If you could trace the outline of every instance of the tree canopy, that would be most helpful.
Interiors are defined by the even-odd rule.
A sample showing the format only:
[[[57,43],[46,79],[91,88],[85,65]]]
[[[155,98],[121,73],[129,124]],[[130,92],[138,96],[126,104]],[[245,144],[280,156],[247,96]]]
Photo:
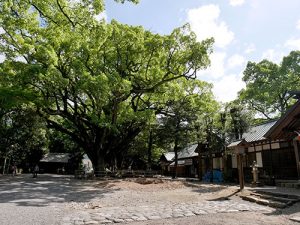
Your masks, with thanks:
[[[288,56],[284,57],[282,61],[279,65],[264,59],[260,63],[248,62],[247,66],[245,70],[243,79],[246,83],[246,88],[240,92],[240,98],[250,107],[254,109],[265,118],[270,119],[282,115],[292,103],[292,97],[289,92],[299,89],[300,79],[300,51],[292,51]]]
[[[178,79],[191,79],[196,77],[196,72],[208,66],[213,40],[209,39],[197,43],[195,34],[190,30],[188,25],[176,29],[169,35],[154,34],[139,27],[124,25],[112,20],[110,24],[96,20],[95,16],[103,11],[103,2],[99,0],[87,1],[47,0],[43,1],[35,0],[10,0],[0,3],[0,23],[4,31],[0,36],[0,51],[5,54],[6,60],[0,64],[0,72],[1,82],[6,84],[0,86],[0,92],[7,93],[0,97],[2,102],[6,102],[3,96],[9,96],[31,105],[35,110],[47,123],[48,127],[69,135],[78,145],[82,147],[91,159],[97,171],[103,169],[106,161],[114,155],[126,150],[145,125],[150,117],[159,112],[165,105]]]

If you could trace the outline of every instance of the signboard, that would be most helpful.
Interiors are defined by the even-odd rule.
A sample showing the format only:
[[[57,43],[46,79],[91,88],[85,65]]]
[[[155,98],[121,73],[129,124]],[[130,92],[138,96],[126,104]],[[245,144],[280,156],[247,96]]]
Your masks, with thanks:
[[[185,159],[185,163],[183,164],[188,165],[192,165],[193,163],[192,159]]]

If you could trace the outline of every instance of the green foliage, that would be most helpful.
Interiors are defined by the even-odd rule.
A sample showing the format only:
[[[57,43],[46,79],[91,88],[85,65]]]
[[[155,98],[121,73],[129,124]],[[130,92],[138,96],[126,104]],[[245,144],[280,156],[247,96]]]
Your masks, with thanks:
[[[52,129],[49,129],[47,133],[47,138],[49,143],[48,146],[49,152],[66,153],[70,153],[77,154],[82,152],[81,148],[75,143],[77,142],[72,141],[69,136],[65,134]]]
[[[224,126],[225,130],[224,131],[227,135],[227,136],[231,141],[241,139],[243,133],[247,132],[249,126],[253,124],[254,113],[243,106],[243,105],[240,101],[236,100],[226,104],[225,109],[225,119]]]
[[[240,92],[240,99],[250,107],[254,109],[266,118],[269,119],[282,115],[293,102],[289,93],[289,91],[298,90],[300,82],[300,51],[293,51],[287,56],[283,58],[282,62],[278,65],[267,60],[264,60],[258,63],[248,62],[247,66],[245,70],[243,79],[246,83],[246,88]]]
[[[103,1],[98,0],[90,1],[47,0],[43,1],[37,0],[9,0],[0,3],[0,22],[4,32],[0,37],[0,51],[5,54],[6,59],[0,66],[0,77],[11,85],[8,91],[13,91],[20,101],[26,101],[33,106],[39,115],[47,121],[48,127],[69,135],[79,146],[83,148],[92,160],[97,169],[102,169],[105,161],[109,161],[121,152],[126,151],[134,139],[157,110],[161,109],[170,97],[166,92],[171,89],[176,97],[177,90],[185,89],[172,81],[182,78],[187,79],[195,78],[198,70],[206,68],[209,64],[209,57],[213,40],[209,39],[197,43],[195,34],[191,32],[188,25],[176,29],[169,35],[158,35],[145,30],[141,27],[136,27],[120,24],[114,20],[109,24],[95,19],[96,15],[103,10]],[[22,94],[17,90],[22,90],[27,94]],[[3,91],[9,93],[4,88],[0,85]]]
[[[6,158],[10,159],[11,163],[19,165],[24,162],[31,164],[37,163],[45,152],[47,148],[48,143],[46,135],[47,129],[46,131],[45,123],[29,108],[21,108],[12,110],[0,118],[0,158]]]
[[[179,148],[186,147],[188,144],[197,142],[201,139],[205,139],[205,133],[196,129],[201,125],[202,128],[204,123],[204,118],[212,118],[219,108],[218,103],[214,99],[211,90],[212,86],[205,82],[197,80],[177,80],[173,86],[175,89],[171,89],[169,93],[170,97],[166,103],[166,107],[161,112],[160,123],[160,132],[161,144],[169,147],[171,143],[177,142]],[[181,88],[176,88],[181,86]],[[199,132],[201,133],[199,137]]]

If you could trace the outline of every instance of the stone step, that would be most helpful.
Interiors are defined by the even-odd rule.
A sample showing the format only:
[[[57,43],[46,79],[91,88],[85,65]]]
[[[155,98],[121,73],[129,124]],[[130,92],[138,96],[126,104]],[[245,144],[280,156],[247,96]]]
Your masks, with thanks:
[[[278,180],[277,178],[276,182],[276,186],[288,188],[293,188],[300,189],[300,180]]]
[[[300,183],[292,183],[288,182],[286,183],[280,183],[276,185],[280,187],[293,188],[300,189]]]
[[[300,200],[298,200],[298,199],[282,197],[277,196],[273,195],[265,194],[261,194],[253,192],[254,193],[250,193],[250,195],[257,197],[261,199],[264,199],[273,201],[280,202],[284,203],[288,205],[291,205]]]
[[[264,199],[257,197],[249,195],[243,195],[240,197],[244,200],[257,203],[257,204],[269,206],[275,208],[284,208],[288,206],[288,204],[276,201],[275,201]]]
[[[251,193],[254,193],[259,194],[267,196],[271,196],[285,198],[293,200],[300,200],[300,196],[291,194],[288,194],[276,192],[272,192],[261,190],[256,190]]]

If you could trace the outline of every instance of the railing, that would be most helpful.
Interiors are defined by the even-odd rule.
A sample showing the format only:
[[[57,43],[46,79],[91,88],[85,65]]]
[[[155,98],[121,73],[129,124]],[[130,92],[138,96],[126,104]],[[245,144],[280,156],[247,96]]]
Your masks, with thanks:
[[[158,171],[138,170],[127,170],[107,171],[100,171],[86,172],[83,170],[76,170],[75,173],[75,178],[78,179],[83,179],[102,178],[120,178],[139,177],[153,177],[157,175],[158,175]]]

